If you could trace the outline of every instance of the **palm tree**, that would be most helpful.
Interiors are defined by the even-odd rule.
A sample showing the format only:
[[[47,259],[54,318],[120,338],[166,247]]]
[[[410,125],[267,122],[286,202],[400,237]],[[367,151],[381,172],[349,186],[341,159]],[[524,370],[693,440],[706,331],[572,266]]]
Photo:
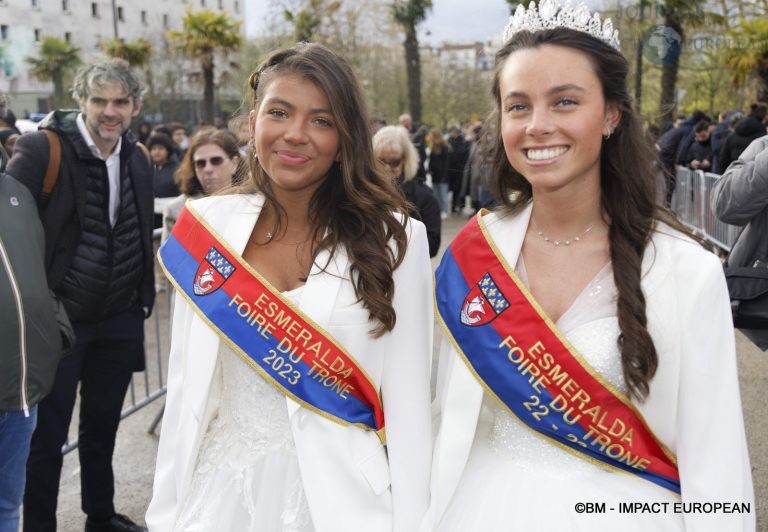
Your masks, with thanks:
[[[758,90],[757,101],[768,102],[768,20],[764,19],[745,20],[740,23],[739,29],[733,32],[733,37],[742,40],[751,46],[737,46],[730,49],[726,62],[733,73],[733,82],[737,87],[742,86],[753,76],[757,78],[760,83]]]
[[[101,43],[100,48],[109,56],[126,60],[132,67],[142,68],[147,66],[153,54],[153,47],[151,43],[142,37],[132,42],[126,42],[120,39],[114,39],[107,41]]]
[[[307,6],[295,13],[286,9],[283,13],[285,20],[293,24],[294,28],[294,39],[298,42],[309,42],[314,40],[317,31],[320,27],[325,16],[329,16],[338,11],[341,6],[341,2],[337,0],[332,1],[326,5],[324,0],[309,0]]]
[[[418,126],[421,122],[422,109],[421,100],[421,73],[419,51],[419,45],[415,28],[426,18],[428,10],[432,8],[432,0],[395,0],[391,7],[393,19],[404,29],[406,36],[404,44],[410,111],[414,126]]]
[[[206,121],[212,124],[214,119],[214,56],[217,51],[226,52],[236,51],[242,43],[242,38],[239,29],[243,22],[231,20],[227,14],[208,11],[193,12],[188,9],[182,23],[184,27],[181,31],[172,31],[168,33],[169,39],[174,45],[176,49],[191,57],[196,58],[200,61],[204,81],[203,114]]]
[[[53,102],[53,108],[61,108],[65,102],[64,81],[64,76],[82,63],[79,54],[81,49],[61,39],[54,37],[47,37],[42,40],[39,49],[39,57],[28,57],[24,60],[31,65],[30,74],[40,81],[51,81],[54,87]]]
[[[508,5],[510,9],[510,13],[514,13],[518,6],[521,6],[526,9],[528,8],[531,2],[520,1],[512,0],[506,0]],[[539,3],[535,0],[531,3],[537,4]]]
[[[665,0],[659,11],[664,18],[664,25],[678,33],[684,43],[686,28],[695,28],[703,26],[705,21],[721,25],[725,20],[723,16],[709,11],[704,11],[704,3],[699,0]],[[663,63],[662,70],[662,76],[660,100],[660,123],[671,123],[675,113],[675,95],[681,55],[674,60]]]

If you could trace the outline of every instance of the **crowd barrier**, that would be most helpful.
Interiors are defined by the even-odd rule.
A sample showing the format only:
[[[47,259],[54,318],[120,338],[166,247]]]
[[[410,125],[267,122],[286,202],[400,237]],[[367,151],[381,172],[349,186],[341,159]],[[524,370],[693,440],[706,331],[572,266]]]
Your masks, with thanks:
[[[740,227],[727,224],[717,219],[711,207],[711,194],[719,175],[677,166],[676,177],[676,184],[670,207],[684,224],[717,246],[725,253],[729,252],[739,233]]]
[[[121,417],[123,419],[166,394],[166,378],[164,369],[169,347],[168,339],[170,330],[171,287],[157,294],[154,308],[151,317],[145,321],[145,348],[146,366],[145,371],[134,373],[129,388]],[[67,440],[61,452],[65,454],[77,448],[78,443],[77,439]],[[158,247],[160,241],[161,229],[156,229],[153,234],[154,250]],[[149,427],[149,431],[153,432],[162,415],[162,409]],[[77,406],[73,414],[73,419],[78,419]]]

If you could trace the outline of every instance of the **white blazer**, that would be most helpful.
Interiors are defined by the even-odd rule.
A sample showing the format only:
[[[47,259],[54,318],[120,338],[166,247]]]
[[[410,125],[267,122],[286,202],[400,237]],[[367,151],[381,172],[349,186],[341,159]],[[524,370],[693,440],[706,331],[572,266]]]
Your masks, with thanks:
[[[729,515],[722,520],[709,514],[683,514],[687,530],[755,530],[754,496],[740,400],[734,337],[727,288],[718,258],[678,232],[662,224],[654,234],[644,256],[641,287],[645,296],[649,330],[658,354],[659,362],[647,399],[637,406],[653,432],[677,456],[682,488],[682,501],[751,503],[752,513],[745,516]],[[421,530],[432,530],[444,514],[459,483],[472,447],[484,392],[457,354],[444,342],[438,371],[436,397],[433,406],[439,424],[432,462],[431,505]],[[517,263],[530,217],[531,205],[515,216],[501,217],[493,212],[483,218],[493,240],[510,265]]]
[[[296,447],[302,480],[315,531],[397,531],[410,532],[416,529],[428,507],[431,448],[430,401],[430,378],[433,326],[432,275],[425,229],[421,222],[410,220],[408,225],[409,241],[407,255],[394,273],[395,289],[393,304],[398,316],[394,330],[377,339],[371,338],[367,311],[356,299],[345,252],[336,253],[326,272],[319,271],[327,262],[328,254],[319,256],[304,288],[300,308],[326,330],[357,359],[380,390],[385,414],[387,445],[386,450],[374,433],[332,422],[286,398],[287,410]],[[177,296],[174,308],[166,406],[157,458],[153,495],[145,519],[151,531],[171,531],[186,497],[202,440],[212,418],[216,415],[221,390],[215,377],[220,339],[184,300]],[[263,196],[257,195],[212,196],[194,201],[193,206],[237,253],[243,252],[263,204]]]

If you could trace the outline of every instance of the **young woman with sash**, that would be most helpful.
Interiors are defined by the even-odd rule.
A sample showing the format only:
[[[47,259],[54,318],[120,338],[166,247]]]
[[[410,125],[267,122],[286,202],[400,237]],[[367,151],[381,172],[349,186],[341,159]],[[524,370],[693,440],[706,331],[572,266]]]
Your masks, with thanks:
[[[436,406],[442,414],[433,457],[431,509],[421,529],[443,531],[572,530],[753,530],[755,525],[753,490],[741,409],[729,299],[718,258],[693,239],[675,219],[656,205],[654,155],[627,91],[628,66],[609,21],[544,0],[527,11],[521,7],[508,26],[503,47],[497,54],[493,85],[495,108],[488,130],[496,130],[494,168],[497,211],[479,213],[455,238],[436,273],[436,306],[446,334],[439,364]]]
[[[216,195],[187,203],[159,256],[177,291],[173,320],[167,403],[159,447],[153,497],[146,518],[151,531],[415,531],[427,508],[431,442],[429,394],[432,325],[431,274],[425,226],[407,218],[405,206],[393,183],[374,160],[367,112],[361,91],[347,62],[319,44],[301,44],[271,54],[250,77],[250,179],[232,195]]]

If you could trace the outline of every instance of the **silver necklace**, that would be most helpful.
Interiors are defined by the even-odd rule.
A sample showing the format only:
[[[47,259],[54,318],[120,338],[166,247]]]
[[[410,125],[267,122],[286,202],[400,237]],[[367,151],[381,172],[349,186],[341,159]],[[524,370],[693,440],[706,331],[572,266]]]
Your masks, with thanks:
[[[587,235],[593,228],[595,224],[591,224],[588,228],[578,235],[570,239],[564,240],[556,240],[546,235],[539,227],[531,216],[531,221],[536,231],[537,235],[545,241],[550,243],[557,247],[561,245],[569,246],[573,243],[577,242],[583,237]]]

